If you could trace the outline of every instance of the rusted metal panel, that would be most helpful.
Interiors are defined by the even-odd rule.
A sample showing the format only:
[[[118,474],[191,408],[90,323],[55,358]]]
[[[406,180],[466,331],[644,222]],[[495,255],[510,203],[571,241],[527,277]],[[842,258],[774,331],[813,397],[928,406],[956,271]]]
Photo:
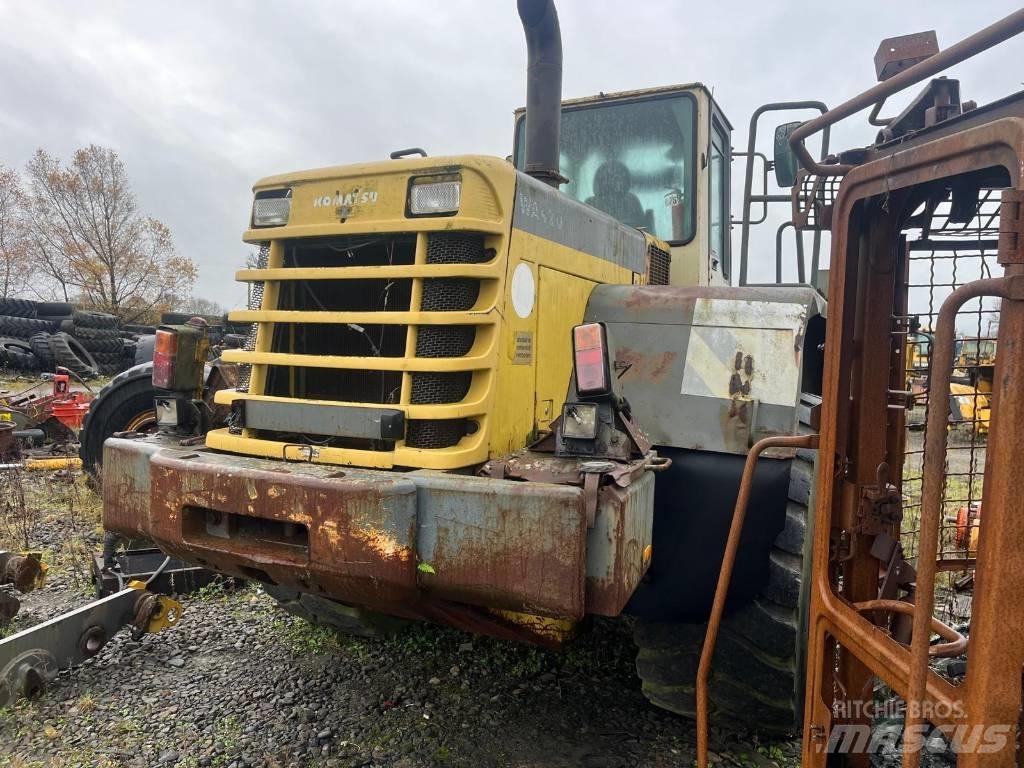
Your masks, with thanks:
[[[416,592],[415,533],[415,485],[401,476],[340,472],[321,476],[267,464],[261,468],[241,468],[203,454],[163,451],[150,458],[150,534],[165,551],[190,559],[214,561],[220,570],[251,577],[263,572],[275,582],[344,597],[354,601],[394,601]],[[224,515],[305,527],[305,546],[298,543],[302,539],[287,536],[288,528],[239,526],[237,532],[217,530]]]
[[[419,573],[421,587],[428,593],[452,600],[508,610],[552,616],[582,618],[584,611],[584,587],[586,528],[581,489],[575,487],[479,478],[438,473],[418,472],[408,476],[418,485],[418,523],[417,548],[421,562],[431,565]]]
[[[762,437],[795,432],[808,321],[825,310],[821,296],[811,288],[612,286],[599,286],[593,291],[585,319],[606,322],[614,347],[618,382],[630,402],[637,421],[644,426],[653,444],[745,455],[751,444]]]
[[[102,488],[103,506],[102,519],[104,528],[124,535],[129,538],[146,538],[150,519],[150,483],[149,462],[151,455],[161,450],[161,444],[152,439],[136,440],[109,438],[103,445],[103,479]]]
[[[587,533],[586,588],[586,613],[613,616],[620,614],[646,572],[651,560],[655,479],[653,473],[646,472],[625,488],[613,484],[604,486],[601,491],[594,525]]]
[[[916,33],[884,39],[880,44],[874,58],[877,80],[884,81],[904,70],[934,55],[939,52],[937,36],[934,30]]]
[[[586,520],[580,487],[542,482],[519,482],[424,471],[401,474],[220,454],[201,448],[185,449],[170,437],[153,436],[136,439],[111,439],[106,443],[104,465],[104,526],[130,536],[152,538],[165,551],[190,562],[234,575],[272,581],[280,585],[407,616],[431,618],[452,615],[463,625],[509,623],[471,613],[470,605],[569,619],[583,616],[586,551]],[[501,629],[526,637],[533,637],[526,629]],[[457,610],[450,602],[468,604]]]

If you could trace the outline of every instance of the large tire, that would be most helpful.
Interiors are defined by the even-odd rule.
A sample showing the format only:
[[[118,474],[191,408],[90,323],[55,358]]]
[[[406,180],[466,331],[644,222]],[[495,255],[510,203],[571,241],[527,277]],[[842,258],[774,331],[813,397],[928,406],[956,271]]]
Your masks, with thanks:
[[[49,332],[53,330],[53,325],[48,321],[23,317],[0,315],[0,336],[27,340],[33,335],[40,332]]]
[[[85,328],[116,328],[118,324],[118,318],[114,315],[106,313],[86,310],[75,310],[72,315],[72,322],[76,327]]]
[[[32,336],[29,340],[29,344],[33,353],[37,359],[41,370],[52,372],[55,367],[54,358],[49,343],[50,333],[39,333]]]
[[[728,728],[784,735],[799,730],[802,718],[808,584],[810,561],[810,536],[808,510],[811,506],[816,451],[799,451],[792,461],[785,524],[770,553],[769,582],[755,599],[724,617],[718,634],[709,683],[710,721]],[[655,705],[693,719],[696,713],[695,681],[707,624],[637,620],[634,635],[638,648],[637,669],[645,696]],[[802,418],[801,430],[810,431]]]
[[[110,354],[120,356],[123,346],[123,340],[116,336],[112,337],[96,338],[81,338],[75,335],[83,347],[96,355],[96,353]]]
[[[155,427],[155,414],[153,407],[152,364],[134,367],[117,375],[100,392],[93,402],[86,416],[79,436],[80,444],[79,456],[82,460],[83,468],[93,480],[99,479],[102,462],[103,442],[116,432],[135,431],[147,431]]]
[[[0,366],[18,371],[33,371],[38,369],[38,362],[29,343],[23,340],[14,338],[0,338]]]
[[[31,300],[12,298],[0,298],[0,315],[28,318],[35,318],[37,315],[37,303]]]
[[[73,304],[62,302],[36,302],[36,309],[38,316],[49,318],[60,318],[69,317],[73,314],[74,308]]]
[[[339,633],[364,637],[379,637],[391,635],[399,631],[409,623],[405,620],[369,610],[348,605],[314,594],[301,592],[280,586],[264,585],[264,589],[278,604],[285,611],[314,625],[326,627]]]
[[[82,347],[79,342],[66,333],[57,333],[50,336],[49,340],[51,352],[56,366],[61,366],[67,368],[82,379],[95,377],[98,372],[98,365],[90,353]]]
[[[74,326],[70,333],[80,340],[107,340],[120,338],[120,332],[115,328],[93,328],[85,326],[79,326],[72,324]]]
[[[149,362],[153,360],[155,345],[155,335],[143,335],[136,340],[134,363],[138,365]]]

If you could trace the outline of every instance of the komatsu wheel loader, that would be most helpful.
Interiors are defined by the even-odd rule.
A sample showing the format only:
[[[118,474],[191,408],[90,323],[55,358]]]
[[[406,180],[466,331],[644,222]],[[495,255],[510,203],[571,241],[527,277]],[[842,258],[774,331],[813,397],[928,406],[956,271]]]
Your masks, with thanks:
[[[886,632],[908,579],[885,572],[863,547],[898,525],[895,454],[883,470],[885,438],[901,425],[894,399],[907,373],[888,369],[906,344],[891,337],[890,318],[907,309],[878,286],[904,275],[852,232],[893,207],[837,208],[836,189],[857,191],[859,164],[886,163],[898,175],[901,152],[920,153],[972,114],[942,80],[887,126],[873,146],[817,162],[802,145],[810,127],[826,128],[850,110],[779,128],[775,168],[780,180],[802,166],[793,194],[798,228],[833,232],[831,279],[815,257],[807,280],[801,256],[798,283],[771,285],[747,284],[749,203],[777,200],[750,192],[755,142],[749,151],[740,264],[730,249],[731,126],[707,88],[696,83],[561,102],[561,44],[551,0],[519,0],[530,60],[526,109],[517,115],[512,161],[482,156],[428,157],[421,149],[395,152],[390,160],[284,174],[257,181],[246,242],[260,248],[259,264],[237,275],[251,286],[251,304],[230,319],[254,324],[245,349],[226,351],[207,377],[202,324],[159,329],[151,376],[158,433],[118,433],[105,441],[102,466],[105,527],[128,537],[153,539],[166,553],[213,570],[259,581],[287,610],[320,623],[364,634],[388,631],[400,620],[427,620],[504,638],[555,645],[570,642],[588,615],[633,617],[643,689],[654,704],[688,715],[707,720],[779,732],[798,729],[807,691],[808,749],[828,739],[828,643],[893,643],[877,653],[894,657],[901,648]],[[921,172],[894,228],[875,235],[891,257],[907,244],[898,227],[919,224],[950,188]],[[860,619],[875,617],[876,636],[822,619],[838,611],[836,589],[858,595]],[[889,58],[886,87],[919,81],[933,51]],[[859,367],[865,327],[882,337],[885,365],[870,377]],[[981,174],[953,190],[954,202],[969,205],[974,181],[1007,187],[1003,176]],[[816,514],[812,516],[819,404],[825,394]],[[997,370],[1016,365],[1004,313]],[[987,156],[1018,184],[1008,149]],[[1000,526],[987,503],[980,550]],[[998,436],[1000,391],[993,392],[992,440]],[[915,613],[914,654],[929,633]],[[860,429],[855,461],[845,443],[853,426]],[[763,107],[825,110],[815,101]],[[856,580],[843,576],[842,563],[858,563]],[[826,329],[825,282],[833,297]],[[871,288],[879,304],[858,305]]]

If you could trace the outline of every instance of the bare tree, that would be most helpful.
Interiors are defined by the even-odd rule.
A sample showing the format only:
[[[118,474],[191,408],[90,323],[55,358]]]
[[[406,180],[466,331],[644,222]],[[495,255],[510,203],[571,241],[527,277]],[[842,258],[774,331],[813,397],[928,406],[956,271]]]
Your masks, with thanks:
[[[197,296],[190,296],[173,302],[171,309],[177,312],[205,316],[219,316],[224,314],[225,310],[217,302]]]
[[[25,206],[26,202],[18,173],[12,169],[8,169],[0,165],[0,298],[22,296],[27,293],[33,282],[34,265],[28,257],[28,235]]]
[[[197,274],[194,262],[176,253],[170,231],[162,222],[140,213],[122,161],[112,149],[91,145],[75,152],[70,165],[65,166],[40,148],[26,167],[30,190],[30,220],[33,243],[42,269],[57,285],[66,299],[75,297],[83,304],[119,315],[125,322],[136,322],[165,310],[171,297],[188,294]]]

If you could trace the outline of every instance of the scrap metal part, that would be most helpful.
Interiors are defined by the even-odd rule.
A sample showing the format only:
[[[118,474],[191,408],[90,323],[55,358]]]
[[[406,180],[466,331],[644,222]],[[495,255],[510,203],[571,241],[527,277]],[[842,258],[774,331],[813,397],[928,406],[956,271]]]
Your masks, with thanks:
[[[130,625],[136,639],[146,632],[157,632],[175,625],[181,616],[181,605],[170,598],[148,592],[142,582],[132,582],[124,590],[22,631],[0,641],[0,708],[9,706],[20,698],[36,698],[44,692],[47,684],[60,670],[74,667],[96,655],[113,635],[122,627]]]
[[[20,592],[25,593],[39,588],[43,585],[47,568],[46,564],[42,562],[40,553],[30,552],[19,554],[6,551],[0,551],[0,585],[11,585]]]

